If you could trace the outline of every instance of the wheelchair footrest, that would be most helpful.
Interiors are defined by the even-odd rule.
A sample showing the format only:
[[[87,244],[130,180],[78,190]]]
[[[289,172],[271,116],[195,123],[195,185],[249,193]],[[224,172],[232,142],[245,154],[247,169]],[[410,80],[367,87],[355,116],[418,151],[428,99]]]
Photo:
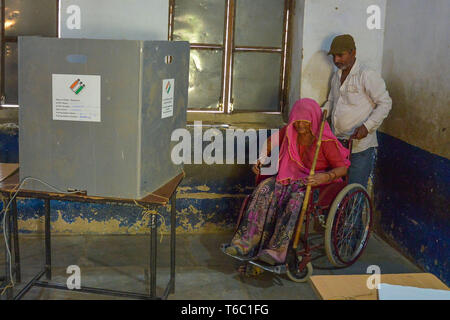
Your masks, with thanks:
[[[250,263],[251,264],[259,267],[267,271],[278,274],[285,274],[286,272],[286,265],[284,264],[274,265],[270,265],[261,261],[253,261],[254,258],[245,257],[245,256],[232,255],[226,252],[226,248],[227,248],[231,245],[229,244],[222,244],[220,247],[223,252],[227,255],[233,258],[241,261]]]
[[[257,266],[267,271],[278,274],[285,274],[287,269],[285,264],[274,265],[270,265],[261,261],[249,261],[250,264]]]

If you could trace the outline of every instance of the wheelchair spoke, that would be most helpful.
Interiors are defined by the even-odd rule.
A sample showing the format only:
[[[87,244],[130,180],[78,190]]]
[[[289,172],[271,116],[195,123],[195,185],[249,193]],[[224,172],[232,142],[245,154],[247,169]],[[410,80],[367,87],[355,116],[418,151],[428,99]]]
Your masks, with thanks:
[[[370,210],[368,200],[364,193],[359,191],[356,191],[348,196],[342,207],[340,209],[336,222],[334,234],[335,251],[338,258],[345,263],[351,263],[360,253],[365,245],[369,229],[370,219]]]

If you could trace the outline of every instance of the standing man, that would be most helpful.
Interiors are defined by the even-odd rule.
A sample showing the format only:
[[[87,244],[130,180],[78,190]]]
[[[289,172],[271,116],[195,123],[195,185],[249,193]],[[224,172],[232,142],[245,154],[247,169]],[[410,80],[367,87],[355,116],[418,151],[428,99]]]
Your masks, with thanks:
[[[344,146],[348,147],[349,140],[353,139],[353,143],[351,159],[351,165],[349,169],[349,183],[358,183],[366,187],[369,177],[374,165],[375,149],[378,145],[376,131],[390,112],[392,105],[392,101],[386,88],[384,81],[378,73],[361,65],[356,58],[356,47],[352,35],[341,35],[334,38],[328,55],[333,55],[333,61],[339,70],[334,73],[331,83],[331,88],[328,99],[324,106],[331,118],[332,131]]]

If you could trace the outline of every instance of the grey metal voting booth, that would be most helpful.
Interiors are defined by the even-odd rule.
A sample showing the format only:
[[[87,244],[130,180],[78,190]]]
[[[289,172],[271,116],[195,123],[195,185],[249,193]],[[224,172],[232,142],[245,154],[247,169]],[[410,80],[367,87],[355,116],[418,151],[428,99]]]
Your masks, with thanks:
[[[175,165],[171,160],[171,134],[176,128],[185,128],[188,85],[189,42],[112,40],[76,39],[64,39],[33,37],[19,37],[19,125],[20,179],[29,176],[38,178],[62,190],[79,190],[94,196],[141,199],[181,172],[183,165]],[[51,191],[33,180],[26,187],[32,190]]]
[[[176,188],[184,176],[182,165],[175,165],[171,160],[171,133],[176,129],[185,127],[188,90],[189,58],[189,42],[88,39],[65,39],[34,37],[19,37],[19,122],[20,182],[26,177],[38,178],[61,190],[75,190],[77,195],[59,194],[35,181],[27,183],[25,190],[21,190],[16,196],[45,199],[45,238],[46,266],[14,297],[19,300],[33,286],[61,289],[67,289],[65,285],[46,282],[39,279],[44,276],[51,280],[50,200],[107,203],[138,203],[148,209],[171,203],[171,238],[170,253],[171,265],[170,280],[162,297],[156,297],[156,235],[157,215],[151,215],[150,238],[150,290],[148,294],[141,294],[96,288],[83,288],[77,291],[147,299],[164,298],[174,290],[175,264]],[[18,248],[17,211],[16,199],[11,198],[11,188],[4,186],[0,191],[11,199],[13,222],[9,230],[14,236],[14,274],[20,281],[20,257]]]
[[[71,194],[57,193],[34,180],[26,183],[25,190],[20,190],[17,196],[43,199],[45,204],[45,267],[13,298],[20,299],[34,286],[61,289],[68,289],[65,285],[39,280],[44,276],[51,280],[51,200],[103,203],[135,203],[148,209],[170,204],[171,233],[170,238],[170,280],[161,298],[156,296],[156,229],[158,216],[152,214],[150,224],[150,285],[148,294],[143,294],[85,287],[78,291],[147,299],[165,298],[175,289],[175,266],[176,190],[184,175],[181,165],[173,165],[170,156],[172,144],[170,137],[173,130],[185,127],[188,95],[189,63],[189,42],[167,42],[168,36],[169,0],[59,0],[59,38],[19,37],[19,136],[20,170],[0,184],[0,192],[11,201],[10,210],[5,213],[7,229],[12,256],[7,256],[7,265],[14,260],[12,274],[8,267],[5,281],[12,276],[21,281],[16,198],[11,196],[21,180],[30,176],[46,182],[59,189],[77,191]],[[7,289],[7,295],[12,298],[12,289]]]

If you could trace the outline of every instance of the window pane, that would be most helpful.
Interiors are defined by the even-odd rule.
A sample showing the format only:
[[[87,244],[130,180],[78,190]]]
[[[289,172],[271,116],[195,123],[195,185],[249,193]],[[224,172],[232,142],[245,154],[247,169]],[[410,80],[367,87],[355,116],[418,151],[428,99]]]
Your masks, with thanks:
[[[284,0],[258,0],[257,3],[253,0],[237,0],[236,13],[235,38],[235,46],[257,46],[282,47],[284,10]]]
[[[224,23],[225,15],[225,0],[204,0],[200,1],[184,0],[175,0],[174,23],[174,40],[183,40],[192,43],[222,44],[223,40]]]
[[[234,54],[233,90],[234,110],[263,111],[279,111],[279,93],[281,58],[280,53],[253,53],[242,52]]]
[[[5,90],[6,104],[18,104],[18,56],[17,43],[7,43],[5,51]]]
[[[222,51],[216,50],[191,50],[190,55],[189,91],[189,100],[188,102],[189,108],[193,108],[197,109],[201,108],[210,109],[217,109],[221,90],[222,66]]]
[[[34,35],[51,36],[57,36],[57,30],[56,32],[57,23],[56,0],[6,0],[5,9],[5,36],[12,36]]]

